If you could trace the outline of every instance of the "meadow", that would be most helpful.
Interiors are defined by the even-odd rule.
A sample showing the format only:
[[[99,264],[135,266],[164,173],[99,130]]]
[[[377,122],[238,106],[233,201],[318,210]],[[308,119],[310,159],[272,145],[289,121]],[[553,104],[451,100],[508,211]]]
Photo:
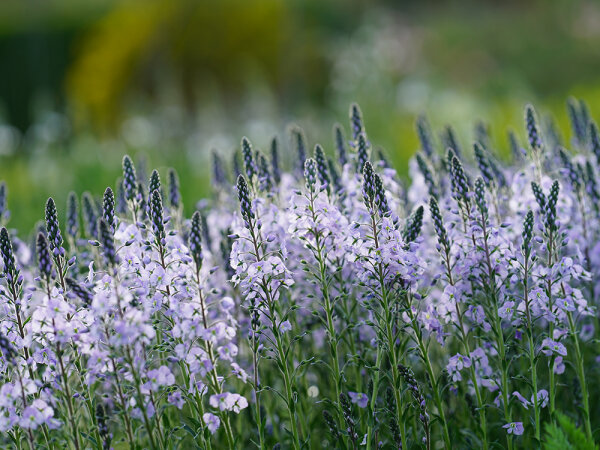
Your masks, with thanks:
[[[479,123],[470,142],[461,141],[451,126],[434,131],[423,114],[415,120],[419,151],[400,169],[411,177],[401,177],[367,130],[359,105],[350,106],[348,125],[333,124],[333,141],[311,147],[302,128],[289,128],[292,158],[284,158],[285,144],[274,138],[260,150],[245,136],[231,161],[214,152],[212,159],[212,194],[194,210],[184,210],[182,192],[193,192],[194,186],[183,189],[175,169],[150,172],[125,154],[120,179],[99,198],[78,191],[39,205],[40,222],[32,234],[10,229],[11,184],[0,186],[2,280],[0,284],[0,445],[9,448],[138,448],[298,448],[505,448],[594,449],[598,420],[598,297],[600,289],[600,135],[585,102],[571,98],[566,102],[570,126],[565,141],[551,122],[541,122],[533,106],[525,106],[520,134],[508,133],[509,156],[498,157],[488,126]]]

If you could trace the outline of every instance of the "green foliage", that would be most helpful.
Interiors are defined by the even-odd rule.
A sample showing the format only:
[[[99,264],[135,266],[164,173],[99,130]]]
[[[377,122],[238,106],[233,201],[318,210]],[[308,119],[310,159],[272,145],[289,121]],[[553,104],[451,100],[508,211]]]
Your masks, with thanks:
[[[559,412],[555,412],[556,423],[548,422],[545,427],[545,433],[543,445],[544,450],[594,450],[598,448],[594,442],[587,439],[583,430],[577,427],[569,417]]]

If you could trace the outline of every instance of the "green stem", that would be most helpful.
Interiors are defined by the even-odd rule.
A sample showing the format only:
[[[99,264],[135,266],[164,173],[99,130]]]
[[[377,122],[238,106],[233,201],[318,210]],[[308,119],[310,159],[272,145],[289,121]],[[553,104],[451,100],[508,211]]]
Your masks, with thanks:
[[[585,428],[587,439],[592,440],[593,439],[590,419],[589,400],[584,368],[584,358],[580,348],[579,339],[571,311],[567,313],[569,323],[570,333],[573,339],[575,350],[576,365],[575,366],[581,389],[583,406]]]

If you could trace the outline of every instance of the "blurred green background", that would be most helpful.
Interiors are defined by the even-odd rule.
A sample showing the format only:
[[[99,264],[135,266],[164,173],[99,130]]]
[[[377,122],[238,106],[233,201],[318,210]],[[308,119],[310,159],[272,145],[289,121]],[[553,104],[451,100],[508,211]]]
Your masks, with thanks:
[[[8,183],[11,226],[27,231],[42,217],[46,197],[52,194],[61,206],[69,190],[99,195],[119,177],[121,156],[126,152],[146,161],[147,169],[174,167],[179,171],[187,213],[210,188],[210,153],[212,149],[229,156],[246,134],[258,148],[265,147],[274,133],[287,145],[286,127],[295,122],[305,129],[311,146],[319,142],[332,151],[331,125],[338,120],[346,126],[348,106],[354,100],[361,105],[370,139],[383,148],[400,172],[406,172],[408,159],[418,147],[413,122],[418,113],[426,112],[435,128],[453,123],[464,147],[472,138],[473,125],[478,118],[491,125],[494,145],[501,151],[506,148],[505,129],[512,126],[523,137],[522,112],[525,102],[533,102],[542,112],[553,115],[569,139],[564,103],[569,94],[586,99],[593,115],[600,107],[600,3],[596,1],[523,0],[423,1],[274,0],[2,0],[0,6],[0,177]]]

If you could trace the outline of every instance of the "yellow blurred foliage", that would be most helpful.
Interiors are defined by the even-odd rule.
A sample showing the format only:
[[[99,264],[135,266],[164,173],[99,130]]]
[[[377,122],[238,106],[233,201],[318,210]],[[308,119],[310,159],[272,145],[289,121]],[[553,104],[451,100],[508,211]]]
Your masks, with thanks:
[[[163,84],[166,77],[174,77],[174,85],[178,86],[187,106],[193,106],[197,89],[205,77],[234,91],[244,84],[243,69],[254,64],[260,67],[261,73],[270,83],[277,82],[283,46],[291,34],[288,17],[289,12],[283,0],[141,0],[120,2],[96,24],[78,45],[75,61],[67,74],[66,87],[78,124],[89,123],[105,128],[115,124],[128,93],[143,90],[151,94],[158,84],[158,77]]]

